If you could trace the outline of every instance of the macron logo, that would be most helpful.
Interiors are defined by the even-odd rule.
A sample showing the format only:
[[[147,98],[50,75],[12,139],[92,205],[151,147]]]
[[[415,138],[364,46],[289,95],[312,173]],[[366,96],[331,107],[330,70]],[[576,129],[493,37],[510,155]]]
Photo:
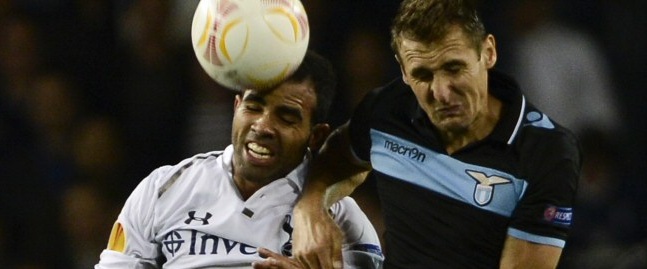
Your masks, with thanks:
[[[392,152],[406,157],[419,162],[424,162],[426,158],[426,155],[417,148],[415,147],[408,147],[389,140],[385,140],[385,142],[384,147]]]

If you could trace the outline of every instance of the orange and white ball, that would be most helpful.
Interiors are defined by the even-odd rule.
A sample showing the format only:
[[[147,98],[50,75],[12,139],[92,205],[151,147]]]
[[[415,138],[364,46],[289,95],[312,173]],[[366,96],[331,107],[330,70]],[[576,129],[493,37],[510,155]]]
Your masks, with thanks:
[[[307,15],[302,3],[298,0],[200,0],[194,15],[191,32],[193,49],[201,66],[211,78],[223,86],[233,90],[256,89],[264,89],[275,85],[293,73],[302,61],[308,48],[309,36],[309,25]]]

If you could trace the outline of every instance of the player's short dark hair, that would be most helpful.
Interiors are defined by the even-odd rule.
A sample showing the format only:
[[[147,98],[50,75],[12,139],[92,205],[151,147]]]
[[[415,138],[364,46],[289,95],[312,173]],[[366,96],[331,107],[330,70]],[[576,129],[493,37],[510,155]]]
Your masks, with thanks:
[[[302,82],[306,80],[310,80],[313,82],[316,95],[316,107],[312,119],[313,124],[324,122],[327,118],[331,105],[336,93],[337,79],[335,72],[330,61],[325,58],[314,51],[308,50],[302,62],[298,68],[286,81]]]
[[[430,43],[441,40],[447,35],[451,26],[459,26],[470,39],[475,49],[480,52],[482,42],[487,35],[483,24],[478,15],[477,8],[477,4],[475,0],[403,0],[393,21],[391,28],[391,46],[398,58],[398,48],[402,37],[424,43]]]

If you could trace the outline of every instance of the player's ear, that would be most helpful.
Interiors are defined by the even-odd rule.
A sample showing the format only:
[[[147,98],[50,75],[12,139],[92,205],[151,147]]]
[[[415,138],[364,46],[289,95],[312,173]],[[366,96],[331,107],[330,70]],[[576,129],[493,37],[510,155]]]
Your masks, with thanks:
[[[495,64],[497,60],[497,54],[495,44],[495,39],[493,35],[489,34],[486,38],[483,43],[483,48],[481,53],[481,57],[484,57],[486,68],[490,69],[490,68],[494,67]]]
[[[236,111],[238,107],[242,102],[242,95],[240,93],[235,95],[234,104],[234,111]]]
[[[318,151],[321,147],[330,133],[331,129],[329,124],[321,123],[320,124],[316,124],[313,126],[309,140],[308,147],[314,152],[318,152]]]

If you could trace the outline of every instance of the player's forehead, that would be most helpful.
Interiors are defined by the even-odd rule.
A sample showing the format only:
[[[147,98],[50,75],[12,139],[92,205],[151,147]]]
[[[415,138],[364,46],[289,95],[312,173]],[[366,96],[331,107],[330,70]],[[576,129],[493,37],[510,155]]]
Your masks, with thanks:
[[[412,39],[405,36],[401,36],[398,48],[400,57],[405,63],[412,64],[429,64],[436,63],[441,64],[445,61],[451,61],[465,57],[471,56],[474,52],[474,48],[468,37],[459,29],[454,28],[447,33],[443,38],[429,42]]]
[[[267,106],[286,106],[300,109],[308,113],[313,110],[316,105],[316,96],[313,82],[306,80],[301,82],[289,81],[283,83],[269,90],[259,90],[249,89],[244,92],[243,101],[254,101],[262,103]]]
[[[478,59],[476,52],[470,42],[465,36],[459,34],[447,35],[443,40],[435,42],[427,43],[409,39],[401,39],[399,51],[403,67],[409,72],[416,69],[433,70],[440,68],[449,64],[457,64],[468,65],[472,62]]]

